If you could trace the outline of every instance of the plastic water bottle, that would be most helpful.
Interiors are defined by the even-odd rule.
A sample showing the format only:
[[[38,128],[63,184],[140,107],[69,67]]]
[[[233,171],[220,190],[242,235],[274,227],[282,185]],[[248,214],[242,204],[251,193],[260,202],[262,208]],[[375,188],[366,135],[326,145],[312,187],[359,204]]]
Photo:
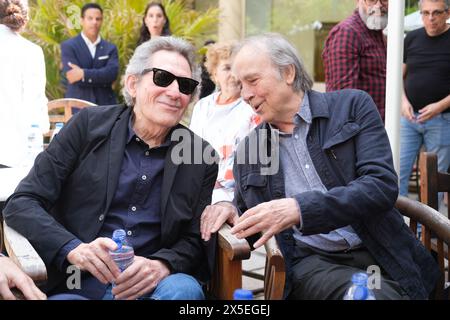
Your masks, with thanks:
[[[53,131],[50,141],[54,139],[53,138],[57,135],[64,125],[64,123],[60,122],[59,122],[55,124],[55,129]]]
[[[252,291],[244,289],[236,289],[233,294],[233,300],[253,300],[253,295]]]
[[[132,246],[128,242],[126,238],[126,234],[125,230],[121,229],[117,229],[113,231],[112,240],[117,243],[118,248],[114,251],[109,251],[112,258],[116,263],[122,273],[129,265],[131,265],[134,259],[134,251]]]
[[[345,294],[343,300],[376,300],[376,299],[372,290],[368,288],[367,284],[368,280],[368,274],[361,272],[353,274],[351,281],[352,281],[352,284]]]
[[[39,153],[43,151],[43,136],[41,130],[39,129],[39,125],[35,124],[32,124],[29,131],[27,139],[27,165],[32,165],[36,157]]]

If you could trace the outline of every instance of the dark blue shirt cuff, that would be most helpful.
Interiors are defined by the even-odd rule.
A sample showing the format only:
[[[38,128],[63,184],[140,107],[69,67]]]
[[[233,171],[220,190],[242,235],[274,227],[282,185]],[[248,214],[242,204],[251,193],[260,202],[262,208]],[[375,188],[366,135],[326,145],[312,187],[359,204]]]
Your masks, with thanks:
[[[60,250],[55,258],[55,265],[58,269],[60,271],[65,272],[67,268],[70,264],[67,260],[66,258],[69,252],[76,248],[77,247],[83,242],[76,238],[70,241],[63,246]]]

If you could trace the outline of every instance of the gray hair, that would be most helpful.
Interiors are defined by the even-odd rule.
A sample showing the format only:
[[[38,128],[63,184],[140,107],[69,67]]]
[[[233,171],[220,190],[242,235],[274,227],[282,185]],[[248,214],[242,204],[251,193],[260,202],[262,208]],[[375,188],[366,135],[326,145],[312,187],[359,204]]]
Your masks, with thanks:
[[[153,54],[159,51],[164,50],[176,52],[182,55],[187,61],[190,67],[192,74],[192,78],[196,80],[200,83],[201,82],[200,71],[195,61],[195,48],[188,42],[182,39],[174,37],[157,37],[159,38],[154,38],[143,43],[136,48],[133,55],[129,61],[123,79],[126,79],[128,76],[133,75],[140,77],[144,69],[149,67],[148,64]],[[128,106],[134,106],[134,99],[128,92],[126,86],[123,86],[122,91],[122,95],[124,96],[125,102]],[[199,91],[199,85],[191,96],[191,102]]]
[[[450,0],[430,0],[428,1],[437,2],[441,2],[441,1],[445,4],[445,8],[447,11],[450,7]],[[424,0],[419,0],[419,7],[420,9]]]
[[[313,84],[313,80],[307,72],[301,59],[297,51],[291,43],[280,34],[276,33],[264,33],[264,34],[252,36],[245,39],[238,45],[234,51],[234,55],[247,45],[255,47],[260,47],[267,52],[272,63],[272,64],[278,68],[281,76],[286,67],[292,65],[295,69],[295,76],[293,84],[293,90],[296,92],[305,92],[311,90]]]

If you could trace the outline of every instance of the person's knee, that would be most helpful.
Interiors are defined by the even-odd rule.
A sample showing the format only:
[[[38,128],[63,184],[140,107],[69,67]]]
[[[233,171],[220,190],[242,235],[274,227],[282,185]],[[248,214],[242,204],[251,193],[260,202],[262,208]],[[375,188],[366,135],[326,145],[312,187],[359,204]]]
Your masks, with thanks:
[[[202,288],[198,281],[190,275],[178,273],[169,276],[164,279],[159,283],[151,297],[152,299],[159,300],[204,300],[205,298]]]

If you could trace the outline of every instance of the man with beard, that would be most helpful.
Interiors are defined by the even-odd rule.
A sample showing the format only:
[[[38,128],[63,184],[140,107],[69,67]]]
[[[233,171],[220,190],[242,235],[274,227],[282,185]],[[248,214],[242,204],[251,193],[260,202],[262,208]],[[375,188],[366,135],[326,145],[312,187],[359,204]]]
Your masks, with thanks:
[[[371,96],[375,103],[383,120],[385,113],[386,62],[386,43],[382,31],[387,26],[388,16],[388,0],[357,0],[357,8],[351,16],[334,27],[327,38],[322,55],[325,71],[326,91],[333,91],[346,88],[352,88],[364,90]]]

